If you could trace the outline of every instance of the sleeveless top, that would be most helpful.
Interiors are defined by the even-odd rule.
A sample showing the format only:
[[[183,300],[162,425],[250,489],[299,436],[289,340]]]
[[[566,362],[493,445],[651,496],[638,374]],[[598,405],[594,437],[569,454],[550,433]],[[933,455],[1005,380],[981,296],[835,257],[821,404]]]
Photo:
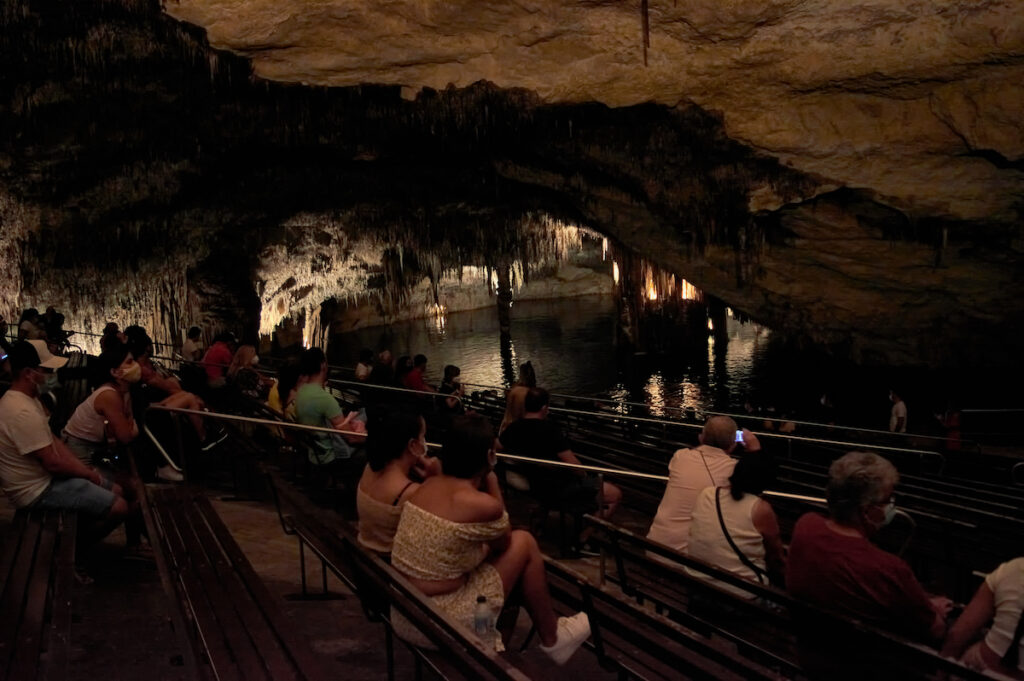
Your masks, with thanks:
[[[107,385],[102,385],[91,393],[77,408],[63,430],[71,436],[94,443],[106,443],[105,419],[102,414],[98,413],[95,408],[95,399],[100,393],[108,391],[117,391],[114,387]],[[131,413],[129,407],[128,414]]]
[[[716,488],[708,487],[700,492],[694,505],[687,555],[716,566],[737,576],[756,582],[758,577],[752,570],[743,564],[726,539],[719,520],[715,500]],[[765,552],[762,535],[754,526],[752,518],[753,507],[760,498],[756,495],[747,493],[738,502],[729,493],[728,488],[722,488],[719,494],[723,519],[733,541],[749,560],[763,570],[765,569]],[[753,594],[732,586],[721,583],[695,570],[687,569],[689,574],[713,583],[718,587],[743,597],[754,598]]]
[[[410,481],[402,490],[393,503],[389,504],[373,498],[357,485],[356,504],[359,520],[357,541],[366,548],[379,554],[390,554],[402,511],[407,499],[402,498],[408,488],[414,482]]]

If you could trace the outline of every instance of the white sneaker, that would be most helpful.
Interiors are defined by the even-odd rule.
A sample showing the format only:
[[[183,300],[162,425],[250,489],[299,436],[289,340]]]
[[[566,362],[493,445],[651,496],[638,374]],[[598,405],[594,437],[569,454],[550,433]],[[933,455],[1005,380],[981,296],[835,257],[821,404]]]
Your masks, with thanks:
[[[184,478],[183,474],[169,465],[165,465],[158,468],[156,472],[156,477],[159,479],[170,482],[182,482]]]
[[[582,611],[571,617],[559,617],[557,625],[557,641],[550,647],[541,645],[540,650],[549,656],[559,666],[564,665],[581,645],[589,638],[591,631],[587,614]]]

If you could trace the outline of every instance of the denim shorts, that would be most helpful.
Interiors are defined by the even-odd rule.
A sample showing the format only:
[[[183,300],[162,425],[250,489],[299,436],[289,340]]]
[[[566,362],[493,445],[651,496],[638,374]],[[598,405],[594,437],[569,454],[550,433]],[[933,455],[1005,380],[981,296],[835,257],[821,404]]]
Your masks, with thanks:
[[[67,478],[65,479],[54,479],[44,492],[28,507],[32,509],[56,509],[76,511],[80,511],[86,514],[101,517],[106,515],[110,510],[116,498],[113,492],[82,478]]]

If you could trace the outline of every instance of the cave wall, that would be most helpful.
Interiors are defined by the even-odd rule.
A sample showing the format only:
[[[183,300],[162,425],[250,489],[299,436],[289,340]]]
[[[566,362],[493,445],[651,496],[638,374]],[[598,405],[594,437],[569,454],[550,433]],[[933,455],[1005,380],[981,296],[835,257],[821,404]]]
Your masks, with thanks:
[[[1013,126],[1016,89],[971,119],[963,109],[989,101],[1003,71],[1016,74],[1016,34],[1010,31],[978,69],[907,70],[903,79],[861,77],[869,51],[857,50],[859,65],[842,78],[835,54],[818,66],[816,85],[803,95],[829,99],[832,114],[805,110],[792,127],[793,91],[775,101],[762,80],[789,61],[776,54],[774,71],[759,64],[773,54],[760,32],[792,23],[805,3],[780,3],[777,23],[731,5],[710,39],[699,41],[659,3],[653,3],[648,71],[636,62],[636,43],[626,38],[624,6],[576,7],[590,20],[530,44],[531,29],[516,20],[510,36],[522,57],[551,49],[550,59],[578,53],[561,42],[589,35],[593,60],[572,60],[568,68],[492,54],[486,74],[475,59],[400,62],[394,40],[369,31],[352,51],[330,46],[331,59],[296,42],[300,63],[321,63],[320,76],[289,76],[268,68],[269,59],[285,65],[283,37],[298,24],[334,25],[319,14],[330,2],[302,14],[279,4],[280,32],[252,29],[235,42],[222,33],[269,3],[246,3],[222,21],[187,14],[200,6],[187,0],[166,9],[205,25],[216,42],[249,57],[212,49],[203,30],[174,20],[156,2],[87,0],[59,8],[39,0],[14,0],[3,7],[0,54],[0,255],[6,276],[0,300],[9,315],[13,307],[50,304],[76,311],[68,319],[96,330],[100,317],[150,321],[166,340],[192,322],[256,334],[262,311],[295,270],[326,277],[315,296],[401,298],[404,286],[439,277],[455,262],[486,267],[536,259],[523,227],[536,214],[601,231],[766,324],[874,361],[999,363],[1016,352],[1007,334],[991,332],[1021,314],[1019,202],[1022,177]],[[975,93],[966,105],[950,93],[941,124],[958,142],[942,147],[908,110],[934,100],[931,84],[959,84]],[[422,25],[451,26],[451,40],[434,41],[443,54],[455,51],[482,11],[504,16],[523,8],[483,2]],[[363,238],[382,256],[352,282],[339,275],[348,242]],[[686,34],[687,73],[660,36],[671,25]],[[258,76],[335,84],[338,75],[392,85],[309,86],[268,81]],[[348,8],[346,17],[405,8],[401,2]],[[565,8],[558,3],[535,7],[541,29]],[[870,183],[830,168],[832,163],[879,173]],[[965,22],[989,22],[1002,3],[986,3]],[[742,133],[745,118],[762,122],[768,138]],[[621,45],[621,67],[605,68],[609,44]],[[730,33],[727,17],[751,18],[748,32]],[[922,184],[919,163],[925,156],[938,181]],[[356,52],[372,72],[342,68]],[[877,15],[884,34],[897,23],[892,11]],[[705,98],[690,86],[698,81],[726,99]],[[324,221],[341,230],[317,242]],[[741,109],[721,105],[735,97],[752,98]],[[986,41],[971,28],[972,51]],[[274,253],[305,257],[300,266]],[[338,41],[358,32],[335,31]]]

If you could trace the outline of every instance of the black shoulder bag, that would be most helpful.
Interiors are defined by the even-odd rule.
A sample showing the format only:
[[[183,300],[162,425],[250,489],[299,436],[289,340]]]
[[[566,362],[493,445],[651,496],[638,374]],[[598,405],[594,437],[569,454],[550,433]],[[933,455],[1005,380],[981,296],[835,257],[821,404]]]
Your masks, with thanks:
[[[739,548],[735,543],[727,529],[722,512],[720,498],[721,487],[716,487],[715,492],[715,496],[716,508],[722,531],[729,545],[743,564],[754,572],[760,584],[765,584],[768,576],[766,572],[751,561]]]

